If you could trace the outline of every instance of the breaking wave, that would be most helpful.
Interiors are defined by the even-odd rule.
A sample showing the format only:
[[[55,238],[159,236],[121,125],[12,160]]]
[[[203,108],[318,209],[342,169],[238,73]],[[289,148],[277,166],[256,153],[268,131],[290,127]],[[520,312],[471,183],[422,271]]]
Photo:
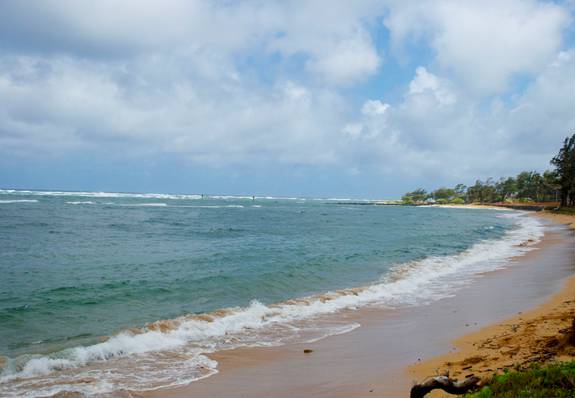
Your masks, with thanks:
[[[4,204],[19,203],[36,203],[39,201],[37,200],[28,200],[22,199],[20,200],[0,200],[0,204]]]
[[[202,195],[190,194],[170,194],[148,193],[120,193],[108,192],[68,191],[45,191],[23,190],[4,189],[0,190],[0,194],[5,194],[39,196],[52,196],[61,197],[65,196],[97,198],[133,198],[156,199],[182,199],[187,200],[202,199]]]
[[[102,394],[122,389],[147,390],[188,383],[217,373],[217,363],[205,355],[216,351],[246,346],[270,346],[296,342],[314,341],[330,335],[345,333],[360,326],[356,323],[343,322],[330,314],[365,306],[392,308],[425,304],[454,294],[456,290],[471,282],[476,275],[507,266],[512,258],[530,251],[543,235],[544,227],[538,220],[518,213],[500,215],[514,218],[517,226],[499,239],[485,240],[458,254],[449,256],[436,256],[397,265],[377,282],[367,286],[345,289],[267,305],[255,300],[247,307],[229,308],[202,314],[193,314],[173,319],[156,321],[142,328],[125,330],[94,345],[74,347],[51,355],[25,356],[7,360],[0,376],[1,396],[43,396],[63,391],[77,391],[86,394]]]
[[[290,197],[258,196],[227,195],[177,194],[145,193],[100,192],[80,191],[55,191],[0,189],[0,195],[17,195],[40,196],[69,197],[106,198],[123,198],[128,199],[132,198],[139,199],[183,200],[215,199],[218,200],[264,200],[301,200],[305,202],[306,198]]]

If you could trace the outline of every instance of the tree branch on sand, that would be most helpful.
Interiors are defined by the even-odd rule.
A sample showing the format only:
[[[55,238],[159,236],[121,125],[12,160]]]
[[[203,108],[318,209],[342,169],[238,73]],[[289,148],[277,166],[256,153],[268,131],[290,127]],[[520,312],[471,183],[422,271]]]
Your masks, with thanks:
[[[475,376],[469,377],[462,381],[458,381],[454,379],[449,378],[449,375],[442,375],[429,378],[422,382],[413,386],[410,393],[410,398],[422,398],[430,392],[436,389],[440,389],[448,393],[458,395],[462,395],[479,387],[480,378]]]

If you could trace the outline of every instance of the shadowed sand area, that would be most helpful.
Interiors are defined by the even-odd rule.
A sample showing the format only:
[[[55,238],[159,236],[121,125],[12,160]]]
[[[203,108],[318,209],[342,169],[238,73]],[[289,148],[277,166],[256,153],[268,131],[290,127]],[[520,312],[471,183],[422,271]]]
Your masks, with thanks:
[[[550,228],[535,250],[522,257],[513,259],[510,267],[478,276],[473,282],[449,297],[426,306],[392,310],[364,309],[353,312],[343,312],[335,316],[360,323],[361,327],[351,332],[309,344],[298,344],[268,348],[246,348],[220,352],[209,356],[219,362],[219,374],[181,388],[161,390],[132,395],[148,397],[372,397],[407,397],[414,377],[418,379],[435,370],[432,366],[408,373],[404,370],[409,366],[455,350],[452,340],[471,333],[540,305],[561,289],[567,278],[575,273],[575,249],[573,232],[565,226],[547,221]],[[312,349],[312,353],[304,353],[304,349]]]

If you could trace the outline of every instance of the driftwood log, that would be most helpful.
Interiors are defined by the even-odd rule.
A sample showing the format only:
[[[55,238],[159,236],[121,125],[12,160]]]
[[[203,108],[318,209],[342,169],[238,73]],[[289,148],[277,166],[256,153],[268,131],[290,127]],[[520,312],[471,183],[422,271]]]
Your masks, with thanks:
[[[469,377],[462,381],[458,381],[450,378],[444,374],[443,376],[438,376],[426,379],[424,382],[414,385],[411,390],[410,398],[422,398],[430,392],[436,389],[440,389],[450,394],[461,395],[466,393],[478,387],[478,384],[481,378],[474,376]]]

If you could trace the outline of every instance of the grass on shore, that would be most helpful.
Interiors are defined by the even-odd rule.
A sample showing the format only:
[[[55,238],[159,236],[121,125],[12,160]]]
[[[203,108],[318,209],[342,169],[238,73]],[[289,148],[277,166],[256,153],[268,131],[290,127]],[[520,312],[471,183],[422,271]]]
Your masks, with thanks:
[[[570,362],[554,363],[542,366],[538,365],[534,365],[528,369],[516,371],[509,371],[503,374],[494,376],[480,391],[465,395],[469,398],[575,398],[575,360]]]

